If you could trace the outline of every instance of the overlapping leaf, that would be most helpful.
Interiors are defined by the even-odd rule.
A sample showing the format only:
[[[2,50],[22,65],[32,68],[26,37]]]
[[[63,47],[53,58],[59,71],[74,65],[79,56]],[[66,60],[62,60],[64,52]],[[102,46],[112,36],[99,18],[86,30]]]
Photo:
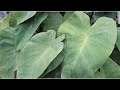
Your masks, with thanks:
[[[9,17],[10,18],[9,25],[12,27],[14,27],[18,25],[23,22],[32,17],[36,14],[36,11],[24,11],[20,12],[16,11],[18,12],[10,12]]]
[[[120,52],[120,28],[118,26],[117,35],[117,39],[116,44]]]
[[[6,16],[2,19],[0,21],[0,30],[2,30],[9,27],[15,27],[28,19],[32,17],[36,14],[36,11],[25,11],[19,12],[15,11],[17,12],[11,12]]]
[[[55,39],[56,33],[54,30],[48,30],[50,31],[40,33],[35,35],[35,37],[34,35],[30,41],[29,39],[29,41],[23,48],[21,52],[19,63],[17,74],[17,78],[38,78],[44,71],[57,55],[62,51],[63,47],[63,43],[61,42],[64,38],[64,35],[61,36]]]
[[[46,18],[46,14],[37,14],[37,15],[24,23],[17,27],[17,30],[15,27],[14,29],[9,27],[10,28],[5,29],[0,31],[0,73],[1,77],[14,77],[10,75],[14,75],[15,74],[11,74],[16,70],[17,61],[19,58],[19,54],[18,50],[19,52],[22,48],[32,36],[37,28],[38,28],[41,22]]]
[[[64,55],[62,51],[50,64],[45,71],[41,76],[42,77],[46,75],[47,74],[52,71],[60,65],[64,58]]]
[[[27,42],[32,36],[35,32],[39,26],[42,22],[43,21],[43,19],[44,21],[47,16],[47,14],[43,13],[37,13],[34,17],[23,23],[16,28],[16,35],[15,33],[16,40],[15,38],[16,42],[16,49],[17,51],[21,50],[21,49]]]
[[[109,58],[105,64],[104,64],[102,69],[103,69],[105,77],[106,78],[120,78],[120,66],[116,63],[110,58]]]
[[[85,13],[81,12],[75,12],[61,25],[58,31],[58,34],[64,34],[66,35],[65,44],[64,48],[65,56],[63,63],[62,77],[65,78],[89,78],[94,77],[94,73],[105,63],[107,59],[113,51],[117,36],[116,24],[114,20],[110,18],[104,17],[99,18],[95,23],[94,25],[90,27],[90,22],[89,18]]]
[[[47,12],[48,16],[42,24],[42,27],[43,31],[46,31],[51,29],[57,31],[59,27],[62,23],[63,17],[62,19],[62,15],[58,12],[48,12],[48,14]]]

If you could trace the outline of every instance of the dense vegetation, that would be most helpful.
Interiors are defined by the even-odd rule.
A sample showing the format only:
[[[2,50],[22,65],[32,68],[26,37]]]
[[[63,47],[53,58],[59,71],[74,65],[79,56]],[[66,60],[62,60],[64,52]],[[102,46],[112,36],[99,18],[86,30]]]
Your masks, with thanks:
[[[95,12],[91,11],[87,12],[80,11],[70,12],[39,12],[33,11],[15,12],[9,11],[11,12],[0,12],[0,78],[15,78],[19,79],[24,78],[35,78],[33,79],[42,78],[120,78],[120,41],[120,37],[119,18],[120,18],[117,12]]]

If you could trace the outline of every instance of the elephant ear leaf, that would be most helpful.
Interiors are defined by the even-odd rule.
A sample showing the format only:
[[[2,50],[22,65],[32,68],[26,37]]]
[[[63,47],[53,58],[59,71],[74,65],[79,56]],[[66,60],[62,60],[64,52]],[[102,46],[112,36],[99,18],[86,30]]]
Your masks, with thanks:
[[[113,51],[117,36],[116,22],[112,19],[107,17],[103,17],[99,18],[90,28],[90,21],[89,16],[82,12],[77,12],[79,11],[75,12],[59,27],[58,31],[58,35],[65,34],[66,38],[64,41],[64,45],[65,57],[63,63],[63,68],[62,75],[60,76],[65,76],[62,78],[92,78],[94,77],[94,73],[104,64],[112,52]]]
[[[46,32],[44,32],[37,34],[30,39],[28,43],[24,46],[21,52],[20,57],[18,64],[20,65],[18,65],[17,74],[17,78],[38,78],[45,70],[48,66],[61,51],[62,51],[63,47],[63,42],[61,42],[64,38],[64,36],[63,36],[60,38],[55,38],[56,36],[56,32],[53,30],[49,30]]]
[[[33,17],[20,25],[17,26],[17,28],[9,28],[11,27],[1,30],[0,31],[0,74],[3,79],[4,77],[7,78],[13,76],[13,73],[16,69],[16,65],[19,58],[19,55],[20,51],[22,48],[28,41],[32,36],[39,26],[41,22],[45,19],[47,15],[45,14],[36,14],[35,17]]]

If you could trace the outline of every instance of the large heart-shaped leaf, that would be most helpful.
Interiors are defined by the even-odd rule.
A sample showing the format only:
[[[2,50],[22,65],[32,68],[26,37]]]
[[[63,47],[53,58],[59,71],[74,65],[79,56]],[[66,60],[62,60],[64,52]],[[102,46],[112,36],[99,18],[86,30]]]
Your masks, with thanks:
[[[35,37],[34,35],[30,41],[29,39],[29,41],[23,48],[21,52],[20,57],[19,64],[17,72],[17,78],[38,78],[45,70],[48,66],[58,54],[62,51],[63,47],[63,42],[60,42],[64,39],[64,35],[61,36],[55,39],[56,33],[54,30],[48,30],[50,31],[40,33],[35,35]]]
[[[10,75],[14,75],[13,73],[16,69],[16,65],[17,61],[19,58],[19,53],[21,53],[17,51],[20,51],[22,48],[32,36],[37,28],[38,28],[41,22],[46,18],[46,14],[36,14],[35,17],[34,17],[27,21],[22,24],[16,28],[12,29],[14,28],[7,28],[3,30],[0,31],[0,74],[2,78],[12,77],[14,77]]]
[[[90,27],[90,21],[88,15],[82,12],[74,12],[60,27],[58,30],[58,35],[63,34],[67,35],[66,36],[64,49],[65,55],[65,57],[63,62],[63,66],[62,77],[67,78],[67,77],[76,78],[80,78],[84,77],[87,78],[94,77],[94,73],[105,63],[107,59],[113,51],[117,36],[116,24],[114,20],[110,18],[104,17],[99,18],[95,23],[95,24]]]
[[[63,19],[61,14],[58,12],[48,12],[47,15],[48,13],[48,17],[43,21],[42,26],[43,31],[46,31],[51,29],[57,31],[59,27],[62,23],[62,19]]]

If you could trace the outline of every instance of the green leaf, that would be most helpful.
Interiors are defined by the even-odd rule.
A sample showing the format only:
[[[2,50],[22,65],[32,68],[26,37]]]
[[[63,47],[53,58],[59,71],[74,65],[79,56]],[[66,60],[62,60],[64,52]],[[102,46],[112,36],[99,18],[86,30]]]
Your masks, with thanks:
[[[8,15],[6,16],[2,19],[0,21],[0,31],[4,29],[9,27],[9,19],[10,19]]]
[[[105,78],[105,74],[103,69],[103,65],[99,70],[95,72],[94,77],[95,78]]]
[[[120,64],[120,52],[117,47],[116,45],[111,55],[110,56],[111,59],[115,61],[119,66]]]
[[[32,17],[36,14],[36,11],[24,11],[20,12],[16,11],[15,12],[11,12],[6,16],[2,19],[0,21],[0,30],[4,30],[6,28],[11,27],[15,28],[15,27],[28,19]]]
[[[62,51],[63,47],[63,42],[61,42],[64,38],[64,36],[60,38],[59,37],[55,39],[56,34],[54,30],[49,30],[46,32],[44,32],[37,34],[34,36],[32,38],[23,48],[21,52],[20,57],[19,64],[17,72],[17,78],[38,78],[45,70],[48,66],[58,54]]]
[[[32,17],[36,14],[36,11],[24,11],[20,12],[16,11],[17,12],[10,12],[9,16],[10,18],[10,19],[9,23],[10,27],[14,27],[20,24],[28,19]]]
[[[99,17],[105,16],[111,18],[115,18],[117,16],[117,12],[95,12],[95,15],[96,19],[101,18]]]
[[[95,24],[90,27],[90,21],[88,15],[82,12],[75,12],[59,27],[58,31],[58,35],[64,34],[66,35],[66,39],[64,41],[64,47],[65,57],[63,63],[63,69],[62,74],[63,78],[89,78],[94,77],[94,73],[105,63],[107,59],[113,51],[117,36],[116,24],[114,20],[110,18],[104,17],[99,18],[96,22]]]
[[[13,73],[16,69],[17,62],[19,58],[20,51],[22,48],[28,41],[32,36],[37,28],[38,28],[41,22],[46,18],[46,14],[36,14],[34,17],[27,21],[23,23],[19,26],[16,28],[18,29],[14,28],[15,29],[11,28],[7,28],[3,30],[0,31],[0,74],[2,78],[7,78],[11,77],[9,78],[13,77],[13,75],[12,77]]]
[[[47,16],[47,14],[43,13],[37,13],[36,15],[27,21],[23,23],[16,28],[16,32],[15,36],[16,40],[15,38],[16,42],[16,49],[17,51],[21,50],[24,45],[25,45],[35,32],[41,23]]]
[[[50,72],[48,73],[44,76],[41,78],[61,78],[61,63],[59,66]]]
[[[67,20],[74,12],[73,11],[71,12],[67,12],[65,13],[63,18],[63,22]]]
[[[63,52],[61,52],[50,64],[45,71],[41,76],[42,77],[46,75],[47,74],[52,71],[60,65],[64,58]]]
[[[62,19],[63,19],[61,14],[58,12],[48,12],[48,14],[47,12],[48,16],[44,21],[42,24],[42,29],[43,31],[47,31],[51,29],[52,30],[53,30],[57,31],[59,27],[62,23]]]
[[[95,73],[94,79],[95,78],[105,78],[105,77],[104,73],[102,73],[98,71]]]
[[[11,77],[9,78],[13,77],[11,73],[13,73],[15,71],[16,65],[16,58],[17,54],[15,50],[15,44],[14,33],[14,29],[8,28],[7,29],[0,31],[0,74],[3,79],[4,77],[7,78]]]
[[[104,63],[103,68],[105,75],[106,78],[120,78],[120,66],[111,59],[109,58],[105,64]]]

